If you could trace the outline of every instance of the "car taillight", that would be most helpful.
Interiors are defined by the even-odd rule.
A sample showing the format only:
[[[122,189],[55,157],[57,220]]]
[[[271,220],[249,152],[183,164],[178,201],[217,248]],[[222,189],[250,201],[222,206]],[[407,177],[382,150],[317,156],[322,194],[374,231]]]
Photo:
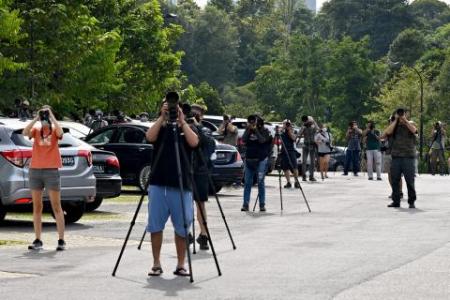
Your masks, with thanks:
[[[89,167],[92,166],[92,155],[91,151],[87,150],[79,150],[77,156],[86,158],[87,162]]]
[[[237,152],[236,157],[236,162],[238,162],[242,161],[242,158],[239,152]]]
[[[111,156],[106,159],[106,165],[114,167],[118,169],[120,169],[120,164],[117,158],[118,157],[112,156]]]
[[[32,157],[32,150],[26,150],[17,149],[13,150],[9,150],[0,152],[1,155],[7,160],[15,166],[23,168],[26,164],[28,160]]]
[[[280,146],[282,145],[281,138],[277,138],[273,139],[273,145]]]
[[[30,198],[22,198],[15,200],[14,203],[17,204],[28,204],[32,203],[32,199]]]

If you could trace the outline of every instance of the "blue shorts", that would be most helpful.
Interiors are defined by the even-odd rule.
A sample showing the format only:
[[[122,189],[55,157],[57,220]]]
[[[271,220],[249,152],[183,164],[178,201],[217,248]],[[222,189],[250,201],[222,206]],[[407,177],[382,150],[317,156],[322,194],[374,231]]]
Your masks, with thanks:
[[[184,226],[186,220],[187,225],[187,231],[188,233],[193,219],[193,205],[192,194],[189,190],[184,192],[183,197],[185,211],[185,215],[183,217],[182,209],[182,205],[180,197],[180,191],[178,188],[163,186],[155,186],[153,185],[149,186],[148,197],[149,195],[148,209],[148,220],[147,231],[151,233],[160,232],[164,230],[166,223],[170,215],[175,232],[179,236],[184,237],[187,235]]]

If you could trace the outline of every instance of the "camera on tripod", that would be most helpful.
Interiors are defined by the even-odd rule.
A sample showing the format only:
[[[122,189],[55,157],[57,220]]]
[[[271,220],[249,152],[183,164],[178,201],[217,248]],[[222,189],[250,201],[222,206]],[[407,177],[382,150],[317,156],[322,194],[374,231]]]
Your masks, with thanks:
[[[169,116],[169,121],[170,123],[174,123],[177,121],[178,117],[179,102],[180,98],[177,92],[168,92],[166,95],[165,99],[168,105]]]

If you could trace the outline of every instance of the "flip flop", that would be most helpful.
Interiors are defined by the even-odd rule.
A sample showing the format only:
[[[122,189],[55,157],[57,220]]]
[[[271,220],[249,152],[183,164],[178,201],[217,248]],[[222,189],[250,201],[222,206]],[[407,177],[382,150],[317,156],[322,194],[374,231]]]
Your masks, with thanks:
[[[154,267],[150,270],[152,271],[148,273],[148,276],[152,276],[154,277],[161,276],[162,273],[163,275],[163,271],[161,267]]]
[[[186,277],[190,276],[190,275],[185,268],[181,267],[177,267],[175,271],[173,273],[174,275],[179,276]]]

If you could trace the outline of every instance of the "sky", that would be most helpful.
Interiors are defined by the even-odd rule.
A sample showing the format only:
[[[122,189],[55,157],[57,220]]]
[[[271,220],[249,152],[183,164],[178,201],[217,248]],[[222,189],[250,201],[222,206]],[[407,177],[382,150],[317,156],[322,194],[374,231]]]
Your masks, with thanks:
[[[207,0],[195,0],[199,6],[204,7],[206,4]],[[326,0],[316,0],[317,4],[317,9],[319,10],[323,3],[328,1]],[[450,0],[440,0],[447,3],[448,4],[450,4]]]

